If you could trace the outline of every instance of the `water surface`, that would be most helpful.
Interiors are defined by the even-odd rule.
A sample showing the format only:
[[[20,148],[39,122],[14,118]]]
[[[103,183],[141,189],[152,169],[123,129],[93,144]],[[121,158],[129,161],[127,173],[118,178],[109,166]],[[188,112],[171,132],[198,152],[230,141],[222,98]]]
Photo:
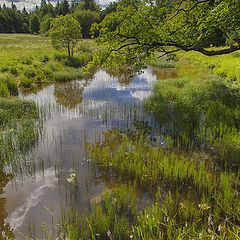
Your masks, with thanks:
[[[46,229],[53,234],[57,229],[56,225],[61,215],[61,209],[71,208],[81,211],[87,211],[106,187],[106,182],[100,181],[94,178],[91,173],[91,161],[86,151],[86,143],[95,143],[103,138],[103,132],[110,128],[130,129],[134,121],[145,121],[154,126],[153,118],[143,109],[143,102],[151,93],[153,84],[156,80],[156,76],[150,68],[136,76],[127,84],[101,70],[94,75],[93,79],[88,81],[82,80],[61,84],[53,84],[45,87],[37,93],[22,94],[21,98],[35,101],[41,110],[41,118],[44,119],[42,129],[39,133],[39,140],[33,148],[27,155],[21,156],[17,160],[17,166],[7,166],[6,170],[14,175],[13,179],[7,183],[3,193],[0,197],[0,224],[6,223],[14,233],[17,239],[22,239],[27,235],[43,239],[43,233]],[[66,178],[74,171],[77,176],[77,185],[70,184]]]

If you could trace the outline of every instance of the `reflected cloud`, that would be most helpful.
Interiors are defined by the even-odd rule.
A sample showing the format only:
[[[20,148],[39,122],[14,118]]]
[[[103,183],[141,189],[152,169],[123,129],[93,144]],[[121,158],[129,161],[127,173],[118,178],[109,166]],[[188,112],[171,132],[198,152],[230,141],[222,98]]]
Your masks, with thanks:
[[[41,173],[36,174],[36,179],[34,183],[32,183],[32,186],[29,192],[26,196],[23,202],[24,202],[21,206],[17,207],[13,212],[9,214],[8,218],[6,220],[9,224],[11,228],[15,231],[22,226],[27,214],[28,214],[29,210],[36,206],[41,200],[46,190],[50,188],[51,189],[56,187],[57,179],[55,175],[55,173],[54,168],[49,168],[44,171],[44,175],[43,177]],[[31,189],[34,188],[34,190]]]

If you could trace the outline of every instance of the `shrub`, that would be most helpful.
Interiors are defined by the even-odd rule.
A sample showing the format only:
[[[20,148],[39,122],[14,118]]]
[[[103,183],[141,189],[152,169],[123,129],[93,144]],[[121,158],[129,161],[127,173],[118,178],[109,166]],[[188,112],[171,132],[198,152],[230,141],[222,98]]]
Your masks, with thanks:
[[[46,78],[50,79],[49,80],[53,79],[53,69],[52,71],[51,67],[47,66],[42,69],[42,70]]]
[[[4,67],[1,68],[1,71],[2,73],[10,71],[9,70],[9,68],[4,66]]]
[[[69,57],[65,59],[64,64],[65,66],[77,68],[81,67],[83,65],[81,65],[82,63],[80,59],[76,57]]]

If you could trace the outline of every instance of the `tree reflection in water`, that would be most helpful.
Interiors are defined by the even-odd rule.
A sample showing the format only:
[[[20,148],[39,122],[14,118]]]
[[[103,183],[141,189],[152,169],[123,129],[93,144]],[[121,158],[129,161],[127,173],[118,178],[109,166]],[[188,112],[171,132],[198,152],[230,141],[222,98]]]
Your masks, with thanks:
[[[133,72],[131,69],[127,69],[127,68],[123,70],[115,69],[107,69],[106,72],[113,78],[117,78],[118,82],[123,86],[127,86],[132,82],[133,78],[136,73],[137,72]]]
[[[74,108],[81,103],[83,99],[82,95],[84,88],[87,84],[87,81],[82,80],[80,81],[72,81],[67,83],[59,84],[55,84],[54,94],[57,103],[67,108],[71,108],[70,109]]]

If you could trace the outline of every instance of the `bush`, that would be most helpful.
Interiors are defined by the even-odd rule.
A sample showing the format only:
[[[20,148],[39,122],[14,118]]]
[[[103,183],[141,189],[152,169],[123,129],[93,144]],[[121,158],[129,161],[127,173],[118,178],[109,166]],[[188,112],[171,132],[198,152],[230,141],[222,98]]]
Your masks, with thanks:
[[[80,55],[81,56],[76,57],[66,58],[64,62],[65,66],[76,68],[82,67],[87,65],[92,59],[92,53],[90,52],[85,52]]]
[[[9,71],[9,68],[4,66],[4,67],[1,68],[1,72],[4,73]]]
[[[21,59],[21,63],[25,65],[31,65],[32,64],[32,60],[29,58],[24,57],[24,58]]]
[[[64,64],[65,66],[77,68],[81,67],[83,65],[81,65],[82,63],[80,59],[76,57],[69,57],[65,59]]]
[[[50,79],[49,80],[53,79],[53,69],[52,71],[51,67],[47,66],[42,69],[42,70],[46,78]]]

